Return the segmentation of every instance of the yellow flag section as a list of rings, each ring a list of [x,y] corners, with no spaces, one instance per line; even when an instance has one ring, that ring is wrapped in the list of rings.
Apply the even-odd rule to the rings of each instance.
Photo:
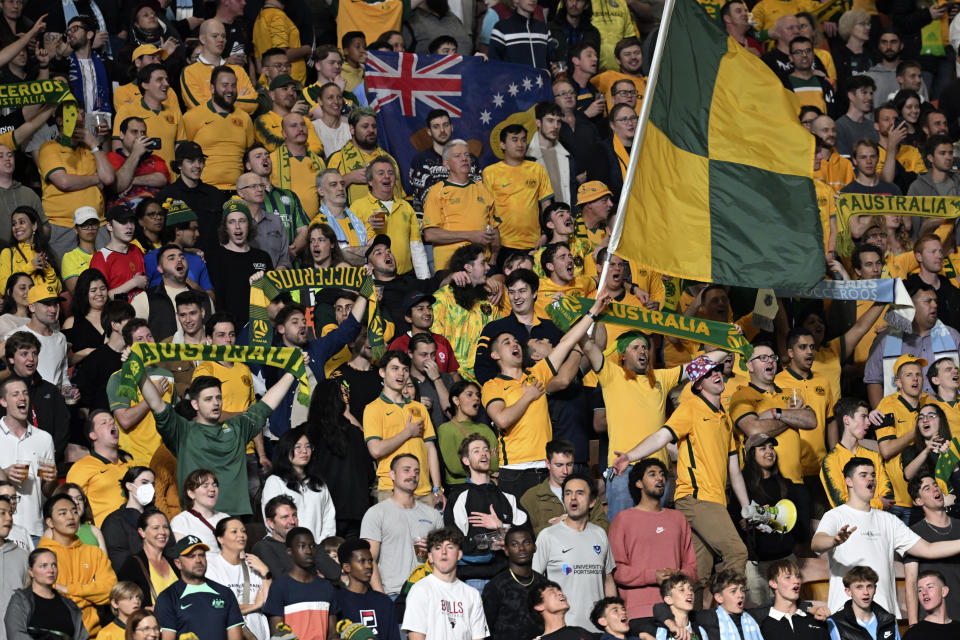
[[[700,281],[764,287],[811,286],[822,279],[824,271],[823,237],[812,176],[814,139],[798,122],[790,95],[773,72],[759,59],[735,42],[710,18],[696,0],[676,0],[637,167],[629,192],[622,234],[616,252],[637,267]]]

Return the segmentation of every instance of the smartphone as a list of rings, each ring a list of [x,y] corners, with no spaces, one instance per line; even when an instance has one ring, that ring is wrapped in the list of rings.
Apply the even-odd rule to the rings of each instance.
[[[904,118],[900,117],[896,117],[895,120],[894,124],[894,128],[898,128],[899,127],[905,122]]]
[[[162,140],[157,137],[152,137],[147,139],[147,148],[153,150],[157,150],[161,149],[162,145]]]

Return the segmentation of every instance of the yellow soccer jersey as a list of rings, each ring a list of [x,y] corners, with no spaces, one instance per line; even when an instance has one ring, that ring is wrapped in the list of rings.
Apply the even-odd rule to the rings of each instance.
[[[614,104],[613,100],[612,89],[614,84],[621,80],[630,80],[635,86],[637,93],[637,101],[635,110],[638,115],[640,111],[643,97],[646,91],[647,77],[630,75],[616,70],[606,70],[594,76],[590,79],[590,83],[595,87],[597,91],[604,94],[608,107]]]
[[[462,186],[445,180],[435,184],[428,190],[424,202],[423,229],[434,227],[449,231],[475,231],[485,229],[488,225],[492,228],[498,226],[494,214],[494,195],[481,183],[475,181]],[[438,270],[446,267],[454,251],[467,242],[460,242],[443,245],[434,245],[434,263]]]
[[[735,425],[748,415],[758,416],[765,411],[778,408],[787,409],[788,395],[776,384],[772,390],[763,390],[752,383],[748,383],[737,391],[731,398],[730,417]],[[796,484],[802,483],[801,452],[799,429],[789,428],[776,436],[777,442],[778,466],[784,478]],[[738,432],[737,440],[745,440],[742,432]]]
[[[777,19],[785,15],[792,15],[804,11],[815,11],[820,4],[813,0],[761,0],[751,11],[758,30],[768,30],[772,29]]]
[[[886,426],[875,429],[878,443],[891,439],[898,438],[909,432],[914,432],[916,428],[916,421],[919,408],[932,399],[924,393],[915,407],[907,399],[897,392],[884,397],[877,405],[876,409],[885,414],[893,414],[893,426]],[[909,507],[913,506],[907,487],[907,482],[904,476],[901,458],[901,453],[885,461],[886,472],[893,486],[895,502],[898,506]]]
[[[716,406],[699,394],[695,394],[694,398],[680,404],[664,425],[673,433],[673,440],[678,446],[676,500],[689,495],[695,499],[726,505],[726,491],[729,457],[738,455],[733,433],[733,425],[726,411]]]
[[[521,417],[507,431],[499,430],[500,450],[500,466],[528,463],[543,460],[546,445],[552,438],[552,424],[550,418],[546,394],[543,394],[529,405]],[[524,395],[523,384],[529,380],[535,380],[545,387],[555,375],[549,360],[545,358],[526,371],[521,379],[514,379],[503,375],[499,375],[487,381],[482,388],[482,400],[485,408],[495,401],[501,401],[506,408],[514,405]]]
[[[415,492],[417,496],[428,495],[431,491],[431,484],[426,443],[437,439],[427,408],[416,400],[405,404],[396,404],[381,394],[377,399],[367,405],[363,414],[364,441],[368,442],[374,439],[386,440],[400,433],[405,427],[408,416],[423,421],[423,436],[419,438],[411,438],[407,440],[391,454],[377,461],[378,490],[393,490],[393,483],[389,476],[390,462],[393,458],[402,453],[410,453],[418,458],[421,470],[419,483]]]
[[[542,317],[549,317],[547,307],[552,301],[553,296],[558,293],[592,298],[597,289],[596,281],[588,276],[574,277],[568,285],[559,285],[548,278],[541,278],[539,288],[535,302],[535,312]]]
[[[960,437],[960,404],[957,400],[949,401],[942,400],[939,396],[936,396],[934,401],[943,411],[947,418],[952,438]]]
[[[845,158],[834,150],[832,154],[828,159],[821,162],[820,169],[814,171],[813,176],[831,186],[835,191],[839,191],[845,186],[854,180],[855,176],[852,164],[849,159]]]
[[[265,51],[272,48],[278,48],[285,49],[302,47],[299,29],[282,9],[274,7],[263,7],[254,23],[252,37],[255,57],[260,59]],[[306,82],[306,65],[304,60],[292,61],[290,75],[302,85]]]
[[[835,229],[831,231],[831,223],[835,224],[835,200],[836,192],[831,186],[819,179],[815,179],[814,183],[823,234],[824,251],[835,249]]]
[[[187,138],[199,144],[208,157],[202,175],[202,181],[222,190],[235,190],[236,182],[243,171],[242,158],[244,152],[254,141],[254,133],[252,121],[247,113],[237,109],[227,114],[222,114],[214,110],[211,101],[189,110],[184,116],[184,127]]]
[[[49,179],[50,175],[59,170],[64,170],[70,175],[78,175],[91,176],[97,174],[96,161],[92,152],[85,146],[72,147],[70,139],[58,138],[44,143],[39,149],[37,162],[42,184],[42,203],[45,214],[51,224],[64,227],[73,227],[73,213],[80,204],[92,206],[102,217],[104,210],[104,201],[102,189],[95,185],[78,191],[62,192]],[[11,146],[1,138],[0,143]]]
[[[482,173],[483,184],[490,190],[494,197],[495,215],[500,231],[501,246],[517,249],[533,249],[537,244],[540,235],[539,218],[542,203],[554,196],[549,176],[541,164],[531,161],[525,160],[516,168],[501,161],[485,168]]]
[[[925,173],[927,170],[921,153],[916,147],[909,145],[899,145],[896,157],[897,160],[907,172],[918,173]],[[876,172],[881,172],[886,161],[886,151],[881,145],[879,148],[879,157]]]
[[[127,104],[115,114],[114,121],[113,136],[116,140],[121,138],[120,125],[127,118],[133,116],[141,118],[145,121],[147,136],[159,138],[161,142],[160,148],[153,151],[155,155],[163,159],[171,169],[175,154],[176,143],[187,139],[182,115],[178,107],[176,110],[165,108],[159,112],[151,110],[141,99],[139,103]]]
[[[271,183],[280,187],[293,191],[299,196],[304,212],[308,218],[312,218],[319,212],[320,202],[316,184],[317,176],[326,168],[321,156],[309,153],[304,156],[295,156],[278,148],[271,155],[272,164]],[[289,161],[289,175],[284,175],[284,161]]]
[[[139,104],[142,99],[142,94],[134,81],[117,87],[113,94],[114,113],[119,113],[120,110],[131,104]],[[167,96],[162,104],[165,109],[170,109],[182,114],[177,96],[174,87],[168,87]]]
[[[419,224],[416,214],[408,201],[395,199],[391,204],[386,219],[386,227],[381,232],[391,237],[391,249],[396,261],[397,274],[403,274],[413,271],[410,242],[422,242]],[[386,205],[377,199],[372,194],[368,193],[352,203],[351,210],[373,233],[368,220],[372,214]],[[367,236],[373,239],[373,234]]]
[[[814,411],[817,417],[817,427],[811,430],[799,430],[801,450],[801,461],[803,476],[815,476],[819,473],[822,460],[826,454],[826,424],[832,417],[833,407],[837,399],[833,397],[831,388],[824,377],[816,375],[812,371],[805,377],[788,367],[775,376],[775,383],[783,389],[786,395],[790,396],[793,390],[797,390],[806,405]]]
[[[282,132],[282,116],[272,110],[258,117],[254,122],[255,136],[256,140],[264,145],[268,151],[272,152],[285,142]],[[324,151],[322,144],[311,121],[304,116],[303,118],[306,125],[307,137],[307,147],[310,151],[323,157]]]
[[[73,464],[67,474],[66,482],[75,484],[81,487],[91,508],[96,526],[101,526],[106,516],[121,507],[126,501],[121,492],[121,481],[128,469],[134,465],[130,453],[120,450],[117,463],[112,463],[97,455],[87,455]]]
[[[876,485],[875,494],[870,503],[871,507],[878,509],[883,509],[883,503],[879,496],[893,497],[894,490],[885,468],[882,458],[878,452],[869,450],[857,444],[856,452],[852,452],[839,443],[824,457],[821,467],[820,477],[830,504],[834,508],[846,502],[849,496],[843,474],[843,467],[854,457],[862,457],[873,461],[876,472]]]

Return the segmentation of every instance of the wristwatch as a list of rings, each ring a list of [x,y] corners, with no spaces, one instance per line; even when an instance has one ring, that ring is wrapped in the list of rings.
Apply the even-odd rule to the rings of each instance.
[[[781,420],[783,412],[781,408],[776,408],[775,411],[775,417],[777,420]]]

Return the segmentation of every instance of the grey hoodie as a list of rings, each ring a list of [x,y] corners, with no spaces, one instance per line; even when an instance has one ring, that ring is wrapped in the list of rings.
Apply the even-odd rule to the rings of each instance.
[[[947,180],[941,183],[934,184],[930,173],[920,173],[910,186],[907,195],[912,196],[956,196],[960,195],[960,177],[956,174],[950,174]]]
[[[10,600],[14,592],[24,587],[28,577],[27,568],[28,554],[14,542],[7,540],[0,547],[0,618],[4,617]],[[7,636],[2,628],[0,628],[0,640],[5,640]]]
[[[15,591],[9,601],[4,619],[4,624],[7,640],[33,640],[27,631],[28,624],[33,611],[33,594],[31,588],[23,588]],[[69,598],[56,594],[67,606],[74,626],[74,632],[72,640],[89,640],[89,634],[83,625],[81,611]]]
[[[10,242],[11,226],[11,218],[10,213],[19,206],[29,206],[37,212],[40,218],[41,225],[49,223],[43,211],[40,197],[31,189],[14,180],[9,188],[0,188],[0,210],[6,214],[0,218],[0,239],[5,245]]]

